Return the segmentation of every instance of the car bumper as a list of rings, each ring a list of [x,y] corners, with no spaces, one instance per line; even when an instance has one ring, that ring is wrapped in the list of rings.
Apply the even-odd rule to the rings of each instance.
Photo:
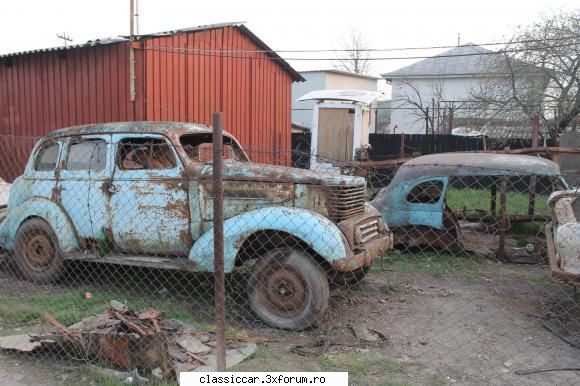
[[[332,262],[333,269],[340,272],[350,272],[369,265],[371,264],[375,257],[379,256],[386,251],[393,248],[393,234],[388,230],[387,232],[376,238],[364,244],[354,251],[352,255],[346,257]]]

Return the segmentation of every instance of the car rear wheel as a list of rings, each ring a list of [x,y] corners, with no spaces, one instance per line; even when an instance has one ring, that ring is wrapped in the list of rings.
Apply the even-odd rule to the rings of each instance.
[[[39,219],[31,219],[22,224],[17,232],[15,242],[15,260],[20,270],[26,278],[34,282],[43,283],[54,281],[61,276],[64,266],[63,260],[56,236],[50,225],[46,221]]]
[[[329,292],[328,279],[324,271],[317,262],[304,252],[290,248],[279,248],[266,253],[257,263],[248,282],[248,294],[251,307],[258,317],[270,326],[283,329],[299,330],[311,326],[324,312],[328,306]]]

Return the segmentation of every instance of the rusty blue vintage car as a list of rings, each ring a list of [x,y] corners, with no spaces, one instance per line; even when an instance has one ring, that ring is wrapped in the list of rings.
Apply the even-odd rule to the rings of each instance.
[[[180,270],[194,272],[213,272],[213,264],[212,129],[204,125],[166,122],[133,122],[84,125],[55,131],[38,141],[22,175],[13,184],[4,218],[0,225],[0,247],[13,253],[16,264],[28,279],[37,282],[49,282],[61,278],[69,260],[84,260],[94,262]],[[235,138],[226,132],[223,137],[224,151],[224,249],[226,274],[254,259],[247,292],[250,304],[257,316],[271,326],[288,329],[300,329],[310,326],[327,308],[330,283],[348,283],[365,275],[374,258],[392,246],[392,236],[377,210],[366,203],[366,187],[364,178],[326,174],[286,167],[252,163]]]

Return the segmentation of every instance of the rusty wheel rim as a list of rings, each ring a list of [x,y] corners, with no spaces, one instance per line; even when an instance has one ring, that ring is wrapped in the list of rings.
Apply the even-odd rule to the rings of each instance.
[[[307,303],[308,297],[308,287],[300,272],[293,268],[294,267],[276,262],[263,272],[259,281],[259,291],[261,302],[268,311],[277,316],[285,318],[299,316],[303,311]]]
[[[38,232],[33,232],[26,236],[26,241],[22,252],[25,263],[31,269],[37,272],[41,272],[44,271],[51,266],[54,261],[56,252],[53,244],[49,238],[44,233]]]

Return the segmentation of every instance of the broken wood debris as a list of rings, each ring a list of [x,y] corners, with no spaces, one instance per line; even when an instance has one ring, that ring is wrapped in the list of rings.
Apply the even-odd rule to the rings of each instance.
[[[27,334],[10,337],[0,337],[0,349],[25,352],[49,348],[66,354],[72,358],[92,363],[108,363],[114,365],[118,370],[137,371],[142,375],[165,379],[176,379],[180,371],[215,371],[216,364],[215,353],[215,336],[180,321],[167,318],[162,312],[151,308],[138,311],[133,311],[120,302],[112,301],[111,306],[106,312],[88,317],[68,327],[59,322],[54,316],[46,312],[42,316],[56,329],[54,333],[44,336],[32,334]],[[255,342],[266,342],[271,340],[265,338],[233,338],[226,341],[227,365],[230,367],[246,358],[256,350]]]

